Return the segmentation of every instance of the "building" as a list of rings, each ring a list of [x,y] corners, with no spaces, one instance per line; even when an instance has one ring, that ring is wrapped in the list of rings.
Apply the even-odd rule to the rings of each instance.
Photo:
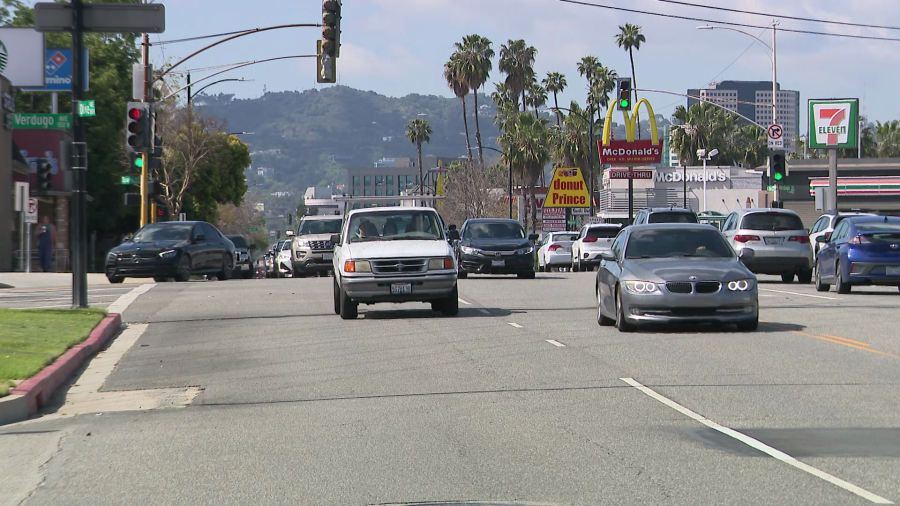
[[[711,88],[701,89],[690,89],[686,91],[689,96],[687,104],[688,108],[700,101],[697,96],[751,119],[760,125],[767,126],[772,125],[772,81],[723,81],[712,84]],[[793,139],[800,135],[800,120],[802,112],[800,106],[800,95],[799,91],[782,90],[779,84],[777,94],[777,122],[784,127],[785,148],[792,151]],[[749,123],[742,118],[740,122],[745,124]]]
[[[348,177],[347,194],[354,196],[399,196],[402,192],[412,190],[420,185],[419,176],[419,171],[416,158],[404,157],[384,158],[375,162],[374,167],[354,168],[348,169]],[[423,164],[425,173],[438,168],[447,166],[456,159],[431,156],[423,156]],[[426,186],[428,186],[428,181],[426,177]]]

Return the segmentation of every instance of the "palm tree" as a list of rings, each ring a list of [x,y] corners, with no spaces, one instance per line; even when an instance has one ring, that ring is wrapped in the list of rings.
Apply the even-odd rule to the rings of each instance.
[[[462,41],[454,44],[459,59],[462,63],[461,68],[461,74],[469,88],[473,91],[476,128],[476,143],[478,148],[480,165],[483,170],[484,162],[482,143],[480,132],[478,101],[478,91],[487,81],[493,68],[492,59],[495,55],[491,40],[476,34],[464,36]]]
[[[535,117],[539,117],[539,108],[547,104],[548,97],[547,90],[541,86],[541,84],[535,79],[530,84],[527,90],[528,105],[533,106]]]
[[[505,82],[509,88],[510,92],[517,104],[521,95],[523,111],[525,111],[525,91],[535,74],[533,67],[537,51],[533,46],[528,46],[524,40],[520,39],[515,41],[510,39],[507,43],[501,46],[499,66],[499,70],[507,75]]]
[[[567,83],[564,75],[557,72],[548,72],[546,78],[541,81],[544,88],[548,93],[552,93],[553,97],[557,120],[557,126],[560,126],[561,120],[560,111],[558,107],[558,94],[563,92],[567,86]]]
[[[545,118],[536,118],[528,112],[521,112],[509,123],[500,140],[502,144],[506,147],[504,160],[512,169],[520,180],[524,181],[529,191],[531,199],[531,229],[536,231],[536,212],[537,208],[535,186],[539,177],[550,158],[548,146],[549,141],[547,125],[550,121]]]
[[[462,77],[460,68],[461,66],[460,61],[454,53],[444,67],[444,77],[450,87],[458,98],[462,100],[464,126],[468,159],[470,164],[473,164],[473,157],[470,142],[468,126],[467,120],[466,103],[465,97],[470,91],[468,84]]]
[[[646,42],[646,38],[641,32],[641,26],[627,23],[623,26],[619,26],[620,33],[615,36],[618,47],[622,48],[629,53],[632,73],[632,85],[635,95],[635,104],[638,100],[637,87],[635,75],[635,70],[633,56],[633,50],[639,50],[641,43]],[[635,108],[635,117],[638,123],[638,138],[640,138],[640,124],[638,111]]]
[[[424,194],[424,185],[422,161],[422,144],[430,142],[430,136],[433,132],[427,120],[423,119],[413,119],[406,127],[406,135],[410,142],[417,146],[419,175],[419,195]]]
[[[576,166],[582,169],[582,174],[588,174],[590,165],[589,156],[590,151],[589,146],[589,131],[588,124],[584,118],[584,112],[576,100],[569,105],[570,114],[563,116],[561,126],[554,127],[551,132],[551,142],[552,154],[558,167],[567,167]]]
[[[890,158],[900,156],[900,121],[894,120],[883,123],[877,120],[875,126],[876,150],[877,156],[881,158]]]

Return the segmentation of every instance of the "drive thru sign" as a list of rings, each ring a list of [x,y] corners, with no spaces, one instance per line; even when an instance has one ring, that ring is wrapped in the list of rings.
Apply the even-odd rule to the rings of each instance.
[[[590,196],[579,168],[557,168],[554,175],[544,202],[544,207],[558,207],[581,208],[590,207]]]

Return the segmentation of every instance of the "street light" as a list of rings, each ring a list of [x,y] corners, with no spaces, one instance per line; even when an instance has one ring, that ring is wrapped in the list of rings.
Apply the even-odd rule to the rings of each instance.
[[[736,28],[716,25],[709,25],[696,27],[696,29],[706,30],[721,29],[734,31],[751,37],[771,51],[772,70],[773,74],[772,83],[772,125],[777,124],[777,61],[776,28],[779,23],[774,20],[771,25],[772,31],[772,42],[771,46],[767,44],[759,38],[750,33]],[[778,185],[776,183],[774,191],[774,201],[780,201]]]
[[[707,153],[707,149],[697,149],[697,155],[703,162],[703,175],[703,211],[704,213],[708,211],[707,204],[707,162],[719,153],[719,149],[713,149]]]

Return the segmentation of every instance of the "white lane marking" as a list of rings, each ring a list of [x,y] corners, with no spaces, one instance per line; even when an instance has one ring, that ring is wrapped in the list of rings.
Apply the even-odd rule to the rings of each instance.
[[[464,300],[460,298],[458,298],[458,301],[463,304],[466,305],[471,305],[471,303]]]
[[[121,296],[106,309],[110,313],[121,313],[141,295],[156,286],[156,284],[146,284],[136,287],[127,293]]]
[[[557,347],[565,347],[565,345],[555,340],[551,339],[550,339],[545,340],[545,341]]]
[[[510,322],[508,322],[508,326],[509,325],[515,328],[522,328],[524,327],[516,323]]]
[[[489,315],[490,313],[491,312],[487,310],[482,308],[478,308],[479,312]]]
[[[632,378],[619,378],[624,382],[663,404],[708,427],[737,440],[780,461],[857,495],[873,503],[880,504],[894,504],[893,502],[846,481],[836,477],[821,470],[799,461],[793,457],[758,440],[733,429],[721,425],[687,408],[643,385]]]
[[[827,300],[838,300],[838,298],[808,294],[786,291],[767,289],[762,288],[759,290],[762,290],[777,293],[794,295]]]

